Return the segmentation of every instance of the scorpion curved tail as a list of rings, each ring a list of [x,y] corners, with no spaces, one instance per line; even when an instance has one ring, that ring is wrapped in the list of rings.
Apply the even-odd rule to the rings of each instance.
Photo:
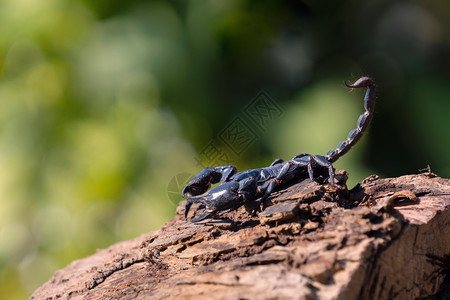
[[[349,151],[351,147],[357,143],[362,136],[371,121],[373,115],[375,103],[375,85],[371,78],[367,77],[362,77],[352,84],[346,84],[347,87],[352,88],[367,88],[364,99],[364,104],[365,112],[359,116],[357,123],[357,128],[350,131],[346,140],[339,143],[336,149],[330,150],[325,157],[329,162],[333,163],[340,157]]]

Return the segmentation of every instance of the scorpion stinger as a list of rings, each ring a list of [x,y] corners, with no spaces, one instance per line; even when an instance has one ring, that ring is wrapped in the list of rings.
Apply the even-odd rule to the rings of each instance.
[[[183,198],[185,194],[189,196],[185,208],[185,217],[187,217],[189,210],[193,203],[201,203],[206,207],[203,213],[190,221],[197,222],[207,218],[216,216],[237,208],[244,204],[261,197],[256,203],[261,204],[279,186],[300,181],[308,178],[315,183],[314,171],[327,169],[330,183],[334,187],[340,188],[334,181],[335,173],[332,163],[347,152],[351,147],[357,143],[368,126],[373,116],[375,101],[375,85],[370,77],[362,77],[352,84],[346,84],[350,88],[367,88],[364,100],[365,112],[359,116],[356,129],[350,131],[346,140],[338,144],[337,148],[329,151],[326,155],[312,155],[304,153],[298,155],[288,161],[277,159],[268,167],[253,169],[237,173],[237,169],[233,166],[223,166],[206,168],[199,172],[186,186],[181,193]],[[221,182],[218,186],[207,192],[211,184]]]
[[[373,116],[375,101],[375,86],[371,78],[367,77],[362,77],[352,84],[346,84],[347,87],[352,88],[362,88],[366,87],[367,89],[364,99],[364,104],[365,112],[359,116],[357,123],[357,128],[350,131],[346,140],[339,143],[336,149],[329,151],[326,156],[318,155],[311,155],[303,153],[296,156],[285,165],[280,171],[276,178],[272,179],[271,180],[265,193],[261,200],[261,202],[267,198],[276,186],[285,181],[287,176],[299,167],[307,167],[309,177],[311,181],[314,181],[313,166],[318,165],[328,169],[330,184],[335,187],[339,187],[334,181],[334,170],[332,163],[347,152],[348,152],[351,147],[357,143],[368,126]]]
[[[346,84],[347,87],[352,88],[360,88],[367,87],[366,93],[364,99],[364,104],[365,112],[359,116],[357,123],[357,128],[351,131],[348,135],[347,140],[340,142],[335,150],[330,150],[325,157],[330,163],[334,162],[340,157],[349,151],[351,147],[357,143],[370,123],[373,116],[375,103],[375,86],[371,78],[367,77],[362,77],[352,84]]]

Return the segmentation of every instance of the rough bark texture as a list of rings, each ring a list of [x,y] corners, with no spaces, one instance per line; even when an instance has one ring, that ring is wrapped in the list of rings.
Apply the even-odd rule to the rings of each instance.
[[[131,240],[121,242],[86,258],[74,262],[58,272],[32,295],[31,299],[128,299],[132,298],[209,299],[414,299],[419,298],[448,299],[450,294],[448,279],[444,280],[450,266],[450,181],[429,173],[385,179],[371,176],[349,191],[345,188],[339,190],[306,181],[301,182],[273,195],[263,211],[258,215],[248,214],[244,208],[225,214],[222,218],[195,224],[183,220],[184,202],[180,203],[176,217],[164,225],[159,231]],[[338,179],[345,184],[346,173],[341,171]]]

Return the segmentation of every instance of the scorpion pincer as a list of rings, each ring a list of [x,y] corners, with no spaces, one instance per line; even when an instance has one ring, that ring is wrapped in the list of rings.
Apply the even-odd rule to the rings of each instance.
[[[334,187],[339,188],[334,179],[335,173],[332,163],[349,151],[351,147],[357,143],[368,126],[373,116],[375,101],[375,85],[370,77],[362,77],[352,84],[345,84],[349,88],[366,88],[364,103],[365,112],[358,117],[356,129],[351,130],[346,140],[339,143],[335,149],[331,150],[325,155],[312,155],[304,153],[298,155],[287,162],[277,158],[270,166],[239,172],[233,165],[206,168],[195,175],[184,188],[181,197],[188,196],[185,211],[185,219],[193,203],[202,203],[206,208],[200,215],[191,219],[192,222],[197,222],[235,209],[253,200],[260,198],[257,202],[258,206],[279,186],[294,183],[304,179],[307,173],[311,181],[315,182],[314,171],[320,168],[328,170],[329,182]],[[220,183],[218,186],[207,192],[211,184]]]

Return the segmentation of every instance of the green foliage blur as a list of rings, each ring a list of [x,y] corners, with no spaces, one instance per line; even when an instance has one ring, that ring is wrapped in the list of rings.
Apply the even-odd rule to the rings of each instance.
[[[276,157],[288,159],[301,152],[324,154],[338,144],[355,125],[358,115],[363,112],[362,91],[349,92],[343,85],[363,75],[371,75],[379,85],[376,113],[368,132],[357,146],[334,165],[350,171],[349,187],[369,175],[396,176],[418,172],[429,165],[432,171],[443,177],[450,176],[450,2],[445,0],[427,1],[376,1],[222,0],[184,1],[2,0],[0,6],[0,292],[4,299],[22,299],[50,278],[54,272],[71,262],[117,242],[157,229],[174,215],[178,199],[169,195],[180,183],[172,181],[180,174],[193,174],[202,169],[196,158],[262,89],[282,108],[283,114],[262,129],[254,127],[257,137],[245,150],[231,158],[240,170],[268,165]]]

